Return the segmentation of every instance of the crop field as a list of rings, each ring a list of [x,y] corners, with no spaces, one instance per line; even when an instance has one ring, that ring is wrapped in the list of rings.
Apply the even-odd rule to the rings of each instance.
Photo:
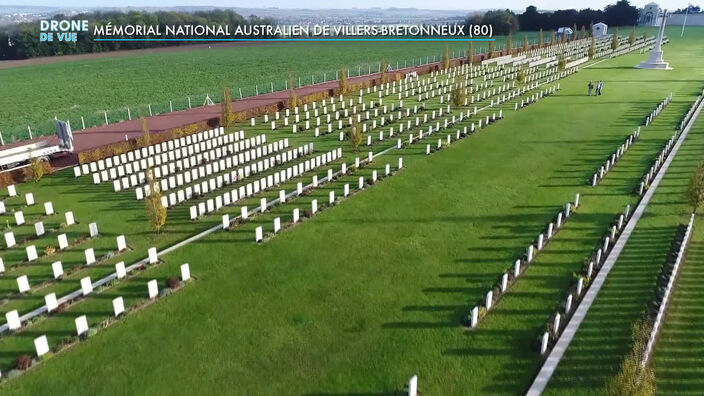
[[[268,143],[288,138],[292,149],[313,141],[316,155],[341,147],[343,158],[194,221],[189,219],[189,206],[213,197],[212,193],[169,209],[165,229],[155,234],[145,219],[144,201],[136,201],[133,187],[116,193],[111,182],[94,185],[89,175],[75,178],[70,168],[48,176],[39,182],[17,185],[19,197],[2,196],[9,213],[2,216],[19,241],[17,247],[0,249],[6,271],[0,279],[0,310],[26,312],[42,306],[46,294],[61,296],[80,288],[80,279],[89,275],[93,281],[113,273],[116,262],[131,264],[145,257],[148,247],[165,248],[221,223],[221,215],[238,216],[242,206],[259,207],[260,199],[275,200],[281,189],[291,193],[299,180],[306,184],[345,163],[351,171],[225,230],[219,230],[160,257],[162,262],[139,270],[50,315],[41,315],[19,331],[0,336],[0,368],[4,377],[20,354],[35,355],[33,339],[45,334],[53,351],[70,342],[71,347],[49,355],[20,377],[0,383],[2,394],[217,394],[228,388],[233,394],[368,395],[401,393],[408,378],[417,373],[422,394],[524,393],[544,360],[535,347],[536,338],[616,213],[638,201],[634,189],[701,89],[704,78],[704,29],[690,29],[684,39],[675,34],[663,50],[674,70],[666,72],[632,68],[648,55],[635,53],[598,61],[558,81],[537,80],[539,90],[560,85],[560,90],[516,112],[513,104],[538,91],[532,90],[492,107],[482,100],[477,115],[396,150],[397,137],[405,141],[419,126],[379,142],[374,129],[357,151],[336,132],[315,137],[310,130],[293,134],[290,127],[271,130],[263,120],[229,127],[227,133],[243,130],[247,138],[266,133]],[[64,111],[91,111],[201,92],[284,77],[289,69],[301,74],[387,58],[392,65],[398,59],[442,52],[437,43],[348,44],[306,43],[139,55],[0,70],[0,79],[10,75],[17,99],[2,107],[0,122],[27,122]],[[704,124],[701,119],[690,133],[547,389],[550,394],[600,393],[627,353],[631,326],[652,296],[656,279],[677,225],[689,216],[684,194],[689,176],[700,159],[704,142]],[[472,308],[577,193],[581,196],[580,207],[473,330],[461,325]],[[593,172],[670,92],[674,99],[597,187],[587,185]],[[160,288],[188,262],[194,279],[172,294],[146,305],[148,280],[157,279]],[[504,118],[456,141],[455,130],[502,110]],[[76,341],[75,319],[83,314],[99,332],[83,341]],[[104,329],[100,324],[113,315],[111,300],[122,295],[129,313]],[[292,211],[309,209],[315,199],[322,212],[292,225]],[[435,114],[448,105],[433,96],[416,116]],[[383,176],[388,163],[393,173],[359,191],[358,177]],[[58,233],[66,233],[70,244],[65,251],[49,253]],[[603,96],[585,96],[588,81],[605,81]],[[17,295],[17,275],[28,274],[31,293]],[[59,281],[53,281],[51,263],[60,258],[66,275]],[[354,158],[366,159],[368,150],[377,154],[370,164],[353,170]],[[114,251],[116,236],[125,235],[129,248],[120,254]],[[40,258],[27,264],[25,246],[35,244]],[[696,259],[684,266],[682,278],[696,278]],[[98,263],[84,266],[84,249],[94,248]],[[51,74],[65,76],[65,89],[47,83]],[[22,209],[27,225],[15,226],[11,212]],[[34,238],[34,221],[43,220],[47,235]],[[451,143],[427,156],[427,144],[434,148],[450,134]],[[88,223],[98,222],[100,237],[88,238]],[[57,214],[44,216],[42,202],[52,201]],[[253,242],[257,226],[268,235],[264,243]],[[32,191],[38,205],[26,207],[23,196]],[[66,211],[73,211],[78,224],[64,225]],[[668,386],[667,369],[657,374],[664,390]],[[280,218],[285,228],[274,235],[274,218]],[[701,393],[702,383],[692,380],[690,390]],[[464,50],[467,43],[453,43],[450,50]],[[663,343],[654,356],[670,354]],[[453,107],[452,116],[474,107]],[[331,190],[337,198],[334,205],[326,205]],[[45,87],[40,101],[30,92]],[[697,329],[669,330],[666,324],[664,335]],[[362,97],[366,103],[377,98],[373,92]],[[343,198],[344,185],[349,184],[352,195]]]

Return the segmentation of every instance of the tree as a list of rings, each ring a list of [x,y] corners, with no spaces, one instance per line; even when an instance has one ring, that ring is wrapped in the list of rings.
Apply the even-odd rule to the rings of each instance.
[[[693,213],[696,213],[699,208],[701,208],[704,203],[704,161],[699,163],[694,173],[690,179],[689,186],[687,193],[688,202],[692,207]]]
[[[619,372],[611,379],[607,383],[605,393],[610,396],[628,396],[632,395],[645,396],[654,396],[656,393],[655,374],[651,364],[641,365],[644,358],[651,327],[647,322],[640,320],[634,325],[633,330],[631,352],[623,361]]]
[[[450,68],[450,59],[449,48],[447,44],[446,43],[445,48],[443,54],[443,64],[442,68],[446,70]]]
[[[518,83],[522,83],[525,81],[526,73],[525,75],[525,70],[521,67],[518,71],[516,77],[516,79]]]
[[[578,30],[577,29],[577,25],[575,22],[573,25],[573,33],[571,39],[573,40],[577,39]]]
[[[550,45],[554,45],[555,43],[555,30],[553,29],[552,31],[551,29]]]
[[[566,59],[564,55],[559,55],[558,57],[558,61],[557,65],[559,70],[564,70],[566,66]]]
[[[494,49],[494,41],[490,41],[489,44],[488,53],[488,57],[489,59],[493,57]]]
[[[39,159],[33,156],[30,160],[30,164],[29,168],[30,168],[32,174],[31,176],[33,181],[37,182],[43,178],[44,174],[44,169],[43,165]]]
[[[619,0],[613,5],[605,6],[604,15],[605,23],[611,26],[625,26],[637,24],[639,12],[637,7],[630,5],[629,0]]]
[[[455,88],[452,92],[452,100],[455,107],[459,107],[464,105],[465,104],[466,96],[465,90],[463,86],[459,83],[455,86]]]
[[[588,49],[588,55],[590,60],[594,58],[596,50],[595,45],[595,39],[592,35],[590,45]]]
[[[539,48],[543,48],[542,47],[544,43],[544,33],[542,27],[539,31],[538,38],[538,44]]]
[[[353,117],[353,121],[347,133],[348,137],[350,141],[353,146],[354,152],[357,152],[360,145],[363,139],[363,134],[356,120]]]
[[[387,79],[387,69],[388,65],[386,59],[384,58],[383,57],[380,63],[381,78],[381,82],[382,84],[386,83]]]
[[[616,27],[615,30],[614,34],[612,36],[611,50],[615,50],[618,48],[619,44],[619,34],[618,27]]]
[[[147,181],[150,186],[150,195],[146,198],[146,202],[145,206],[146,216],[152,227],[158,234],[165,224],[167,216],[167,210],[162,203],[162,197],[158,183],[154,180],[151,167],[147,167]]]
[[[635,42],[636,41],[635,26],[633,26],[631,33],[629,36],[629,44],[632,46]]]
[[[469,65],[472,65],[474,56],[474,42],[472,41],[470,41],[468,47],[467,57],[467,61]]]
[[[513,41],[512,36],[513,35],[509,34],[506,40],[506,44],[507,54],[512,54],[513,46]]]
[[[142,136],[140,136],[137,140],[138,146],[141,147],[146,147],[151,145],[151,135],[149,131],[147,121],[146,119],[143,115],[141,118],[141,126]]]
[[[524,34],[523,41],[523,51],[526,52],[529,50],[529,43],[527,35]]]
[[[580,39],[585,39],[587,36],[586,30],[584,25],[582,25],[581,28],[581,34]]]
[[[223,126],[230,126],[233,121],[234,123],[234,117],[233,106],[229,87],[224,87],[223,90],[222,111],[221,122]]]
[[[346,93],[348,88],[347,85],[347,71],[346,67],[342,66],[340,71],[339,86],[340,91],[341,95]]]
[[[293,108],[297,107],[298,103],[298,99],[296,94],[295,91],[295,83],[294,72],[290,70],[289,75],[289,80],[288,84],[289,88],[289,108],[293,109]]]

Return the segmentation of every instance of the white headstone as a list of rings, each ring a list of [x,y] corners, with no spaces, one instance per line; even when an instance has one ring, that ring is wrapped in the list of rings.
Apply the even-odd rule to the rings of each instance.
[[[157,249],[154,247],[148,249],[148,263],[150,264],[154,264],[158,262]]]
[[[414,375],[414,376],[410,378],[408,385],[408,396],[418,396],[417,385],[417,375]]]
[[[45,335],[40,336],[34,339],[34,343],[36,351],[38,357],[40,357],[44,355],[50,351],[47,339]]]
[[[14,213],[14,214],[16,225],[20,225],[24,224],[25,221],[24,216],[22,211],[18,211]]]
[[[38,257],[36,247],[35,245],[31,245],[27,247],[26,248],[26,252],[28,261],[30,262],[36,260]]]
[[[263,234],[262,227],[260,226],[255,229],[255,241],[257,242],[261,242],[263,238]]]
[[[16,187],[14,185],[10,185],[6,188],[8,188],[8,195],[12,197],[17,195]]]
[[[189,264],[187,263],[185,263],[180,266],[181,274],[182,281],[186,281],[190,279],[191,278]]]
[[[114,312],[114,316],[116,317],[123,313],[124,313],[124,301],[122,296],[116,298],[112,301]]]
[[[83,315],[75,319],[75,323],[77,334],[79,336],[87,332],[88,330],[87,316]]]
[[[57,236],[57,237],[59,245],[59,249],[62,250],[68,247],[68,243],[66,234],[61,234]]]
[[[55,310],[58,306],[56,295],[55,293],[52,293],[45,296],[45,304],[47,308],[47,312],[51,312]]]
[[[89,294],[93,291],[93,288],[92,283],[90,277],[85,277],[80,280],[81,288],[83,295],[85,296]]]
[[[52,269],[54,277],[54,278],[58,278],[62,276],[63,274],[63,270],[61,261],[57,261],[57,262],[52,263]]]
[[[45,213],[46,215],[50,215],[54,214],[54,210],[52,202],[46,202],[44,203]]]
[[[89,224],[90,237],[94,237],[98,236],[99,232],[98,231],[98,227],[96,222],[93,222]]]
[[[84,251],[86,263],[86,265],[91,265],[95,263],[95,257],[94,250],[93,248],[89,248]]]
[[[11,231],[4,234],[7,247],[9,248],[13,247],[16,243],[14,235],[15,234]]]
[[[6,316],[6,320],[8,325],[9,330],[16,330],[20,328],[21,327],[21,323],[19,317],[18,311],[16,310],[12,310],[14,311],[7,312],[5,316]]]
[[[27,206],[31,206],[35,204],[34,197],[33,198],[33,193],[27,193],[26,195],[25,193],[26,202]]]
[[[125,277],[126,275],[126,270],[124,262],[119,262],[115,264],[116,274],[117,279],[121,279]]]
[[[75,224],[75,220],[72,211],[70,211],[65,213],[66,225],[67,226],[69,226]]]
[[[158,296],[158,287],[157,282],[154,278],[154,280],[150,280],[147,285],[149,298],[152,299]]]

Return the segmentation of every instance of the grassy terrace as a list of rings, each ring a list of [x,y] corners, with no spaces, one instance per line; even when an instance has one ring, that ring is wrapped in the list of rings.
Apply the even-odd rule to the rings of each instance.
[[[174,295],[140,311],[2,387],[5,394],[68,393],[187,393],[218,393],[225,387],[239,394],[380,394],[400,390],[410,375],[418,373],[423,394],[519,393],[529,385],[542,359],[530,348],[537,330],[554,310],[572,277],[616,213],[637,200],[632,191],[669,135],[676,120],[691,103],[704,75],[691,41],[674,40],[664,49],[675,70],[666,74],[632,69],[645,55],[632,54],[606,61],[561,81],[562,92],[518,112],[506,112],[506,119],[431,156],[424,155],[425,143],[379,157],[372,165],[259,216],[229,232],[219,232],[164,257],[165,261],[17,334],[0,339],[0,360],[6,364],[22,351],[32,352],[32,338],[45,333],[54,341],[75,333],[73,318],[87,313],[90,324],[111,314],[111,298],[124,295],[127,305],[146,296],[146,280],[176,275],[180,264],[188,261],[196,281]],[[20,193],[33,190],[38,203],[54,198],[56,211],[74,210],[80,229],[87,233],[87,223],[97,218],[103,236],[94,242],[112,248],[116,234],[124,233],[134,250],[108,262],[141,258],[147,246],[162,245],[192,234],[195,227],[187,218],[187,204],[169,211],[168,230],[157,237],[145,229],[142,203],[133,200],[133,191],[114,194],[111,185],[91,186],[89,178],[73,179],[70,169],[35,185],[20,186]],[[583,198],[579,211],[475,331],[465,331],[458,322],[532,240],[563,204],[579,192]],[[341,197],[342,186],[396,161],[402,155],[406,167],[395,176],[260,245],[253,244],[254,228],[259,225],[271,232],[274,216],[288,222],[293,207],[308,208],[310,200],[326,201],[330,187]],[[652,126],[644,129],[639,140],[596,189],[585,185],[588,178],[670,91],[676,98]],[[316,139],[308,133],[291,136],[293,143],[315,139],[317,153],[339,146],[336,133]],[[605,80],[605,97],[585,97],[587,80]],[[217,215],[197,221],[198,230],[220,222]],[[24,298],[26,307],[41,301],[44,291]],[[75,248],[75,261],[82,261],[82,248]],[[354,156],[344,144],[347,164]],[[276,140],[279,132],[269,134],[268,142]],[[442,133],[426,140],[434,145]],[[259,129],[246,127],[248,137]],[[704,31],[692,29],[702,41]],[[64,288],[75,289],[76,278]],[[239,213],[239,205],[224,212]],[[679,154],[685,157],[690,141]],[[703,136],[701,128],[690,139]],[[426,112],[438,106],[430,102]],[[272,199],[277,192],[263,194]]]
[[[701,302],[703,297],[701,290],[702,252],[702,242],[704,238],[704,224],[701,217],[695,220],[694,231],[685,260],[682,265],[660,337],[656,345],[654,353],[654,364],[658,389],[659,394],[700,394],[704,386],[704,381],[702,377],[702,338],[700,326],[702,322]]]

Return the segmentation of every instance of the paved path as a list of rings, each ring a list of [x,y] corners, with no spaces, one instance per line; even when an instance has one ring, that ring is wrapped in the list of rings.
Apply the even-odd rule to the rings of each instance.
[[[533,396],[540,395],[544,390],[582,322],[586,316],[589,309],[596,298],[608,275],[618,258],[670,165],[702,109],[704,102],[702,102],[698,108],[655,177],[650,187],[645,194],[607,257],[605,262],[563,331],[528,391],[526,395]]]

